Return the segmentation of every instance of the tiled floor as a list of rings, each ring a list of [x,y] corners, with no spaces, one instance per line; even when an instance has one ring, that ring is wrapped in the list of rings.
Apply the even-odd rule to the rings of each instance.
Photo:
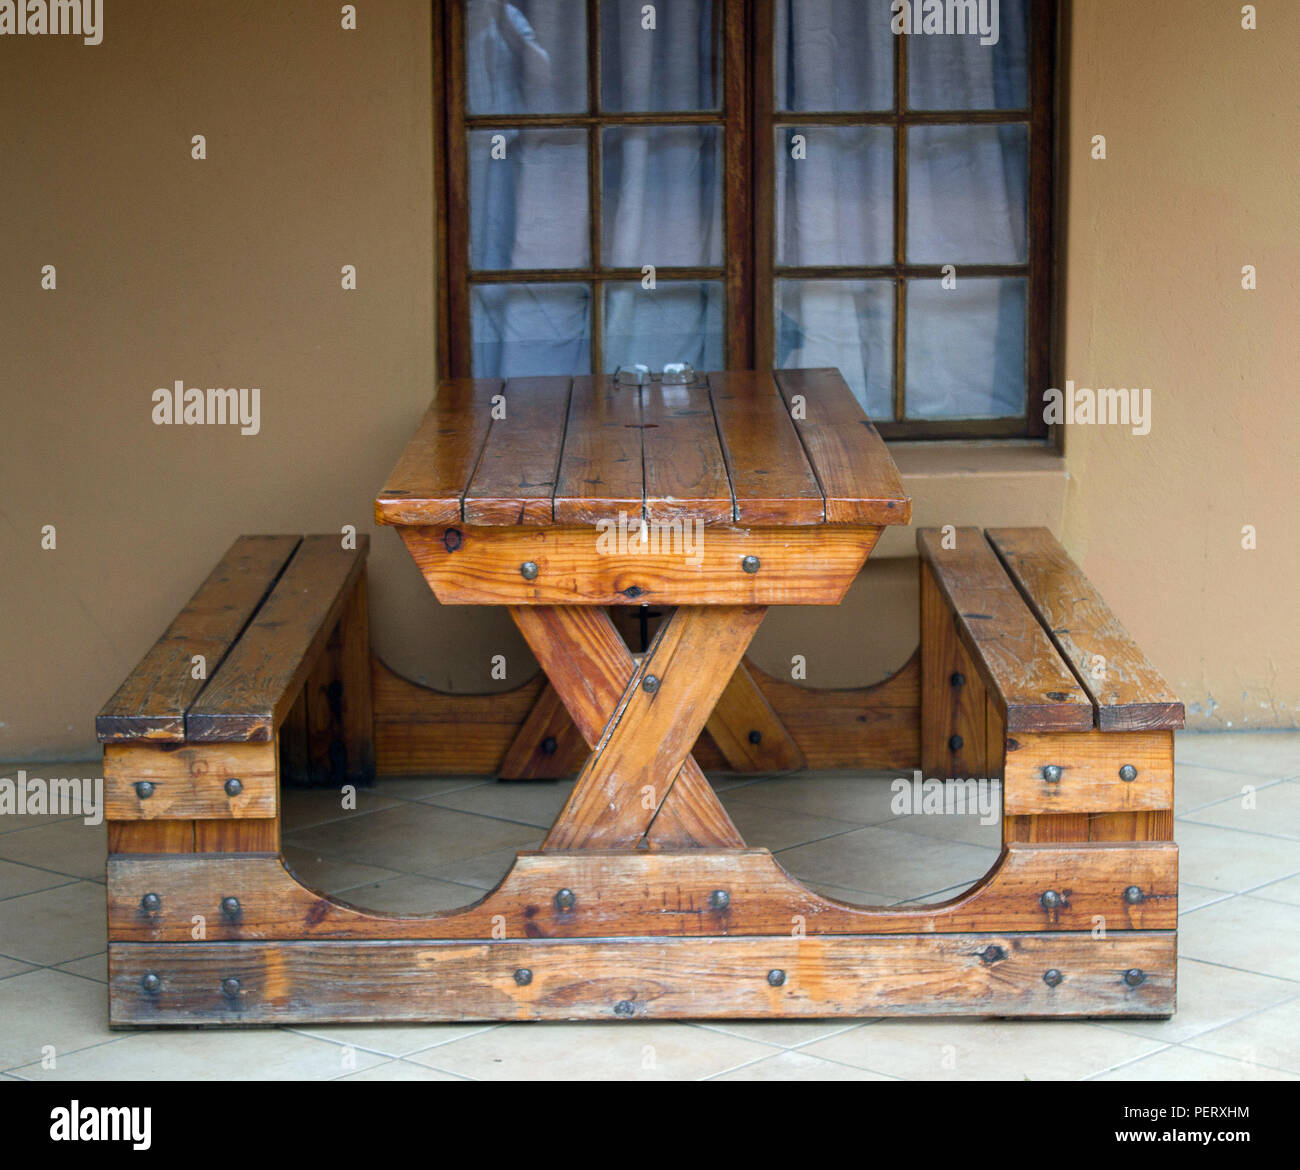
[[[110,1032],[106,1025],[103,827],[86,827],[79,818],[0,817],[0,1078],[67,1078],[678,1079],[1300,1079],[1300,733],[1179,735],[1176,836],[1181,846],[1179,1012],[1164,1022],[859,1021],[306,1027],[239,1031]],[[470,780],[386,780],[345,814],[334,792],[287,792],[284,854],[303,881],[357,904],[396,913],[462,906],[496,884],[517,849],[535,846],[568,792],[568,784],[502,785]],[[792,873],[833,897],[872,904],[945,899],[978,878],[995,859],[999,828],[972,816],[894,816],[887,779],[840,773],[717,781],[722,799],[747,840],[772,848]],[[91,766],[46,764],[27,769],[42,777],[86,775]]]

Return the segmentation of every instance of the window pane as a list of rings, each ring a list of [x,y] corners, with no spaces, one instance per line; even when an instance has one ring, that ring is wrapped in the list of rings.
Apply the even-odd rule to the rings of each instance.
[[[586,75],[586,24],[584,15],[575,20],[573,0],[469,0],[465,14],[467,99],[469,114],[521,114],[586,112],[588,105]]]
[[[720,40],[715,0],[659,0],[653,5],[655,28],[644,28],[643,4],[638,0],[603,0],[600,6],[601,40],[601,106],[605,112],[698,111],[719,109]]]
[[[588,220],[587,135],[585,130],[530,129],[526,130],[477,130],[469,134],[470,176],[470,256],[472,269],[586,267],[591,256]],[[496,153],[505,157],[494,157],[493,140],[499,141]]]
[[[890,4],[860,0],[775,0],[776,18],[774,54],[775,66],[775,107],[781,111],[875,111],[893,108],[894,62],[894,38],[890,30]]]
[[[578,374],[590,372],[591,290],[588,285],[560,283],[475,285],[471,290],[471,328],[474,377],[506,377],[555,374]]]
[[[1026,280],[1022,278],[961,278],[959,274],[955,288],[945,289],[939,280],[914,280],[908,282],[906,336],[907,369],[905,386],[906,416],[912,418],[1024,417],[1026,396]]]
[[[705,126],[610,127],[603,131],[602,152],[602,260],[606,267],[679,266],[716,266],[722,263],[721,183],[722,179],[722,133],[717,127]]]
[[[930,264],[959,263],[1025,263],[1027,252],[1026,217],[1028,131],[1026,125],[915,125],[908,130],[908,202],[907,253],[909,262]]]
[[[995,0],[984,9],[998,16],[997,42],[981,46],[981,35],[968,33],[955,35],[915,35],[907,37],[909,104],[915,110],[959,109],[1022,109],[1028,106],[1028,31],[1025,0]],[[964,11],[960,5],[954,11]]]
[[[777,280],[776,285],[776,368],[838,367],[855,396],[872,419],[892,419],[894,307],[894,283],[888,280]]]
[[[698,371],[718,370],[724,366],[723,321],[723,287],[721,282],[660,282],[655,290],[647,290],[633,282],[619,282],[606,285],[604,308],[604,360],[606,372],[640,363],[658,372],[671,362],[688,362]]]
[[[893,128],[885,126],[786,128],[777,129],[776,164],[776,264],[797,266],[889,264],[893,262]],[[806,157],[792,158],[792,137],[797,134],[803,135]]]

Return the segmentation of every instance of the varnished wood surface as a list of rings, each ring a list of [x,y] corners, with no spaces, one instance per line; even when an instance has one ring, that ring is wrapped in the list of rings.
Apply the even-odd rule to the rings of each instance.
[[[301,537],[248,535],[236,540],[203,584],[96,717],[98,740],[108,743],[144,739],[179,742],[185,739],[185,713],[215,673],[297,548]],[[193,658],[202,655],[206,668],[201,677],[195,677]]]
[[[734,934],[963,932],[973,930],[1092,932],[1100,915],[1110,931],[1175,928],[1177,917],[1178,846],[1171,843],[1010,843],[988,874],[972,888],[942,904],[872,907],[839,902],[816,893],[787,875],[766,849],[520,853],[498,887],[469,906],[425,916],[395,915],[362,909],[305,888],[275,855],[210,858],[126,856],[109,859],[109,936],[116,940],[175,942],[188,940],[194,914],[209,915],[208,934],[214,940],[319,938],[486,938],[603,937]],[[221,898],[236,896],[242,909],[235,920],[219,914]],[[164,893],[159,911],[142,912],[139,899],[150,891]],[[553,898],[562,887],[575,894],[572,909],[557,909]],[[1064,896],[1060,906],[1047,910],[1040,899],[1048,889]],[[1144,892],[1141,903],[1127,903],[1123,892],[1132,885]],[[716,889],[728,892],[728,905],[719,910],[710,897]]]
[[[907,524],[911,507],[891,456],[836,370],[804,370],[773,374],[738,371],[707,375],[691,385],[616,386],[610,376],[445,382],[374,504],[378,521],[396,525],[572,525],[619,519],[688,520],[710,525]]]
[[[306,536],[263,605],[186,716],[186,738],[191,742],[268,741],[286,716],[312,664],[349,602],[349,595],[364,569],[369,537],[358,536],[356,550],[344,550],[337,535]]]
[[[1129,812],[1173,809],[1174,766],[1172,733],[1168,731],[1134,732],[1120,735],[1094,731],[1081,733],[1019,733],[1007,739],[1003,797],[1003,815],[1070,813]],[[1043,768],[1054,765],[1062,769],[1059,781],[1045,780]],[[1124,781],[1119,772],[1127,765],[1137,770],[1133,781]]]
[[[954,532],[955,547],[945,549],[941,529],[921,529],[917,535],[919,552],[957,623],[957,629],[991,697],[997,703],[1008,733],[1019,731],[1087,731],[1094,726],[1094,706],[1009,578],[979,529],[962,527]]]
[[[546,1019],[793,1018],[880,1016],[1166,1016],[1174,1010],[1175,933],[1136,932],[1097,939],[1071,934],[1004,934],[638,939],[611,942],[552,940],[478,942],[319,942],[171,944],[112,943],[109,948],[110,1020],[118,1025]],[[141,983],[147,972],[160,978],[159,990],[147,993]],[[1042,977],[1052,967],[1064,978],[1053,988]],[[1134,987],[1123,976],[1133,969],[1143,976]]]
[[[104,814],[110,820],[149,820],[161,818],[214,818],[275,817],[278,810],[278,771],[274,743],[234,743],[203,746],[146,743],[106,745],[103,758]],[[147,781],[154,789],[147,798],[141,798],[135,785]],[[231,796],[224,787],[229,781],[238,780],[239,791]]]
[[[1162,676],[1154,668],[1085,575],[1047,528],[987,529],[987,538],[1011,577],[1090,696],[1097,709],[1097,726],[1104,731],[1176,729],[1184,726],[1184,707]]]

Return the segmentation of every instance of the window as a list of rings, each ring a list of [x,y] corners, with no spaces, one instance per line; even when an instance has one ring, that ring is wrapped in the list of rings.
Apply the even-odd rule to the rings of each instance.
[[[618,365],[688,361],[697,368],[838,366],[884,435],[898,437],[1042,435],[1042,392],[1051,382],[1051,286],[1055,6],[1051,0],[959,0],[942,6],[951,18],[997,14],[997,39],[971,31],[893,33],[890,0],[444,0],[435,15],[441,106],[440,363],[453,377],[613,371]]]

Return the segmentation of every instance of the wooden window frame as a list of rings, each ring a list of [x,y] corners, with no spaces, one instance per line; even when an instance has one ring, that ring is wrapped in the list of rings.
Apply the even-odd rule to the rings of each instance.
[[[894,417],[874,420],[883,436],[893,439],[1043,438],[1049,434],[1043,411],[1044,393],[1057,379],[1057,321],[1056,206],[1060,0],[1030,0],[1028,110],[913,111],[908,107],[907,36],[895,36],[894,109],[867,113],[780,113],[774,109],[773,28],[775,0],[720,0],[723,77],[720,111],[681,113],[596,113],[602,74],[596,0],[586,0],[588,111],[578,114],[469,116],[465,107],[464,0],[433,0],[437,299],[437,361],[439,377],[471,376],[470,288],[475,283],[581,282],[592,286],[591,343],[593,370],[603,368],[603,285],[642,279],[640,270],[601,267],[601,129],[617,125],[708,124],[723,130],[723,265],[657,268],[657,280],[720,280],[724,286],[726,367],[772,369],[775,355],[775,283],[778,278],[889,279],[894,282]],[[1027,256],[1024,265],[959,265],[959,278],[1010,275],[1026,277],[1026,416],[995,419],[902,420],[905,391],[906,280],[941,276],[940,266],[906,263],[907,126],[1010,123],[1028,125]],[[467,135],[472,129],[552,127],[588,129],[589,266],[580,268],[470,273]],[[778,127],[872,125],[894,127],[894,259],[888,266],[804,267],[775,266],[775,137]]]

